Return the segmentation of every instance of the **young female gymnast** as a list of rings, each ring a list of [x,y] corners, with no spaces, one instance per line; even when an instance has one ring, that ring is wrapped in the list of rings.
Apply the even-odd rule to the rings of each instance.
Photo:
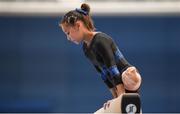
[[[113,98],[113,100],[111,100],[104,104],[104,107],[97,111],[96,113],[109,112],[113,113],[114,112],[119,112],[128,113],[135,112],[139,113],[140,111],[140,101],[138,93],[141,83],[141,77],[137,69],[137,68],[130,64],[129,64],[120,51],[118,47],[111,37],[103,32],[99,32],[95,31],[95,26],[94,28],[93,22],[90,15],[90,9],[89,5],[85,3],[81,5],[81,8],[77,8],[74,10],[72,10],[65,14],[62,19],[59,25],[67,36],[67,39],[77,44],[83,43],[83,50],[85,55],[92,63],[96,69],[101,75],[101,77],[104,82],[107,86],[112,94]]]

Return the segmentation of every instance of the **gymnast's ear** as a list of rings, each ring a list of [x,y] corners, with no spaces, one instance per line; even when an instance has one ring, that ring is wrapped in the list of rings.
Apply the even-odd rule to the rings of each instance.
[[[75,22],[75,23],[73,27],[75,30],[79,30],[79,29],[81,25],[79,24],[81,24],[80,21],[79,21]]]

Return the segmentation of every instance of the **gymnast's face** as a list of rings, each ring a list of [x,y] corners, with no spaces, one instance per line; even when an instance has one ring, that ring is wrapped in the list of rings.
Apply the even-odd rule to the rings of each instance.
[[[73,25],[75,26],[71,26],[64,23],[65,24],[61,24],[61,27],[63,31],[67,36],[67,39],[72,42],[76,44],[80,44],[82,42],[83,38],[83,34],[82,23],[79,21],[78,21]]]

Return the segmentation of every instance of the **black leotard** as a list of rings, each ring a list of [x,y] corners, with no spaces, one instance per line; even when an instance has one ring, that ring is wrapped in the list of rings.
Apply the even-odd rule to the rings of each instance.
[[[121,75],[124,70],[131,66],[124,57],[115,43],[111,37],[104,33],[100,32],[95,34],[89,46],[84,42],[83,45],[83,50],[85,55],[92,63],[96,69],[101,75],[101,77],[106,84],[109,88],[113,88],[114,86],[122,83],[122,80]]]

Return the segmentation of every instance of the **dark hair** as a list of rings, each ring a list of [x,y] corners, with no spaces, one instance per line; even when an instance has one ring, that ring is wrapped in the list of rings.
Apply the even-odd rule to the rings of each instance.
[[[79,20],[81,20],[87,28],[89,30],[94,31],[95,29],[93,22],[90,15],[90,8],[88,4],[82,3],[84,4],[82,4],[80,9],[76,8],[75,10],[72,10],[65,14],[62,19],[60,24],[64,24],[64,23],[71,26],[74,26],[75,22]]]

